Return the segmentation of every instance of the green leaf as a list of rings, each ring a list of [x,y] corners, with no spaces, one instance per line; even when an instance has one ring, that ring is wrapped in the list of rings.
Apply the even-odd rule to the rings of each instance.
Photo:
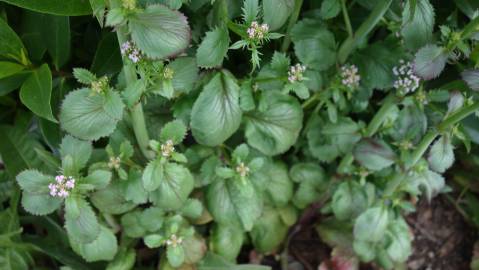
[[[118,214],[122,214],[133,209],[137,205],[134,203],[126,200],[124,194],[124,190],[121,182],[115,181],[108,185],[104,188],[97,191],[91,195],[91,201],[95,207],[101,211],[102,213],[118,215]],[[105,171],[94,171],[97,172],[103,172],[105,175],[104,179],[108,179]],[[111,177],[111,173],[108,172],[109,176]]]
[[[269,31],[274,31],[280,28],[284,25],[291,13],[294,7],[294,0],[263,0],[262,4],[263,12],[263,19],[265,23],[269,26]]]
[[[281,244],[285,239],[287,235],[289,227],[283,222],[280,215],[275,209],[271,208],[265,208],[260,218],[256,222],[251,232],[250,233],[255,249],[262,253],[267,253],[275,251]]]
[[[62,199],[58,197],[53,197],[47,192],[43,193],[39,193],[23,192],[21,204],[26,211],[34,215],[46,215],[51,213],[60,207],[62,203]]]
[[[160,133],[160,141],[165,142],[168,140],[172,140],[174,144],[178,144],[182,142],[186,135],[187,129],[184,123],[180,120],[174,120],[164,125]]]
[[[58,70],[69,60],[71,43],[70,25],[69,16],[46,16],[44,22],[43,29],[48,52],[51,57],[56,68]]]
[[[146,167],[143,173],[142,177],[143,187],[148,191],[153,191],[157,189],[161,184],[161,182],[164,177],[164,164],[159,160],[161,159],[156,159],[154,160],[149,162]]]
[[[24,66],[13,62],[4,61],[0,61],[0,79],[2,79],[6,77],[8,77],[17,73],[21,71],[25,68]]]
[[[172,69],[174,73],[173,77],[171,82],[173,87],[176,92],[184,93],[188,93],[193,90],[193,89],[198,77],[198,69],[197,64],[195,58],[191,57],[181,57],[177,58],[167,66]]]
[[[117,239],[110,229],[100,225],[98,237],[92,242],[88,243],[79,242],[74,239],[70,238],[70,243],[73,250],[84,258],[88,262],[103,261],[101,260],[109,261],[113,259],[117,253],[118,247]]]
[[[453,165],[455,159],[454,156],[453,146],[449,136],[441,136],[432,146],[429,152],[428,159],[429,164],[432,170],[437,171],[435,172],[443,173],[449,168]]]
[[[117,122],[122,119],[124,106],[120,97],[116,92],[109,91],[104,94],[100,94],[92,95],[91,90],[85,88],[68,93],[61,107],[60,118],[61,127],[74,136],[86,140],[96,140],[102,137],[107,136],[113,132],[116,127]]]
[[[230,41],[229,34],[227,28],[223,27],[220,27],[208,32],[198,48],[196,55],[196,60],[199,66],[205,68],[211,68],[221,66],[225,57],[227,53]]]
[[[97,79],[95,75],[93,73],[86,69],[82,68],[74,68],[73,71],[73,75],[77,81],[83,84],[88,85],[96,81]]]
[[[434,25],[434,8],[428,0],[415,1],[411,0],[407,1],[403,9],[402,20],[402,28],[401,33],[404,39],[406,47],[412,50],[416,50],[432,41],[432,36]]]
[[[472,69],[470,70],[466,70],[461,73],[461,75],[462,79],[466,82],[469,87],[470,88],[475,91],[479,91],[479,70],[477,69]]]
[[[67,134],[62,140],[60,147],[60,152],[62,159],[68,155],[72,157],[75,168],[79,170],[85,167],[92,153],[93,148],[90,142],[77,139]]]
[[[88,176],[83,179],[83,183],[92,185],[95,189],[102,189],[108,186],[112,178],[112,174],[110,171],[102,170],[98,169],[100,170],[95,170],[88,175]]]
[[[370,208],[364,212],[356,219],[354,227],[354,233],[355,241],[357,240],[362,241],[377,242],[382,240],[386,232],[389,221],[388,218],[388,210],[384,207],[374,207]]]
[[[320,15],[322,19],[327,20],[333,18],[337,16],[341,10],[341,2],[337,0],[324,0],[321,4]]]
[[[185,258],[184,262],[185,264],[194,265],[200,261],[204,256],[207,250],[207,246],[206,245],[205,240],[203,237],[196,235],[191,235],[193,236],[188,236],[183,239],[183,242],[182,247],[184,248]]]
[[[239,107],[239,88],[233,75],[225,70],[216,74],[204,87],[201,93],[193,105],[191,116],[191,127],[194,138],[201,144],[211,146],[215,146],[221,144],[233,134],[239,128],[242,113]]]
[[[37,115],[53,122],[57,122],[53,115],[50,100],[51,100],[52,84],[52,76],[49,68],[47,64],[43,64],[42,66],[31,73],[31,74],[23,84],[20,91],[20,98],[23,104],[29,108],[33,112]]]
[[[410,140],[413,142],[418,142],[422,137],[425,133],[427,129],[427,117],[422,109],[415,105],[411,105],[403,108],[399,113],[398,117],[395,121],[394,125],[390,131],[391,136],[397,141]]]
[[[267,183],[265,192],[272,203],[276,206],[280,207],[284,207],[289,202],[293,195],[293,183],[289,177],[288,171],[286,165],[281,162],[277,161],[268,164],[262,168],[262,169],[269,178]]]
[[[100,233],[100,226],[96,216],[89,204],[83,199],[79,198],[75,198],[78,206],[79,211],[80,211],[78,215],[74,215],[68,211],[65,214],[65,226],[70,240],[81,243],[92,243],[96,239],[97,239]]]
[[[22,190],[32,193],[48,193],[49,189],[48,188],[48,184],[54,182],[54,178],[51,176],[45,175],[40,172],[36,170],[26,170],[17,175],[16,179],[18,183]]]
[[[233,270],[271,270],[271,267],[267,266],[258,265],[252,264],[248,264],[236,265],[213,253],[208,252],[203,260],[198,264],[198,270],[226,270],[224,269]]]
[[[258,16],[259,10],[259,5],[258,0],[244,0],[243,2],[243,6],[242,10],[243,14],[242,14],[245,24],[247,25],[251,24],[251,22],[256,20]]]
[[[150,194],[150,198],[153,203],[163,209],[170,210],[175,210],[181,208],[188,198],[188,196],[194,188],[194,179],[188,169],[180,165],[173,163],[167,163],[164,168],[164,174],[157,189]]]
[[[121,218],[121,223],[124,233],[129,237],[133,238],[137,238],[142,237],[147,233],[145,228],[142,227],[140,223],[141,212],[138,210],[136,211],[131,212],[124,214]]]
[[[92,63],[90,69],[93,72],[98,76],[108,75],[112,75],[117,73],[121,71],[122,65],[122,59],[119,47],[117,38],[116,33],[110,32],[105,34],[98,44]]]
[[[185,259],[185,254],[184,249],[182,245],[179,245],[175,246],[168,246],[167,249],[167,253],[166,251],[168,261],[171,265],[172,266],[176,268],[182,265]]]
[[[244,230],[248,231],[251,230],[255,220],[260,216],[262,209],[262,201],[254,186],[249,180],[245,181],[241,181],[235,178],[227,180],[218,180],[208,186],[206,196],[208,209],[217,223],[237,226],[241,224]]]
[[[136,253],[134,249],[132,248],[129,249],[125,248],[121,248],[116,254],[113,260],[108,265],[106,269],[107,270],[129,270],[134,268],[136,257]]]
[[[445,67],[446,62],[448,58],[444,48],[434,45],[429,44],[423,47],[417,52],[415,56],[414,67],[414,72],[425,80],[429,80],[438,77],[441,73]]]
[[[387,236],[389,243],[386,248],[387,253],[391,258],[393,260],[397,262],[405,262],[412,253],[412,249],[411,245],[412,239],[409,227],[405,221],[402,217],[400,217],[389,225]]]
[[[15,60],[20,63],[26,64],[25,61],[25,49],[23,44],[21,40],[17,35],[3,19],[4,18],[0,18],[0,56]]]
[[[181,211],[181,215],[192,220],[200,218],[203,212],[204,208],[202,202],[197,199],[188,199],[184,206],[182,207]]]
[[[173,56],[185,50],[189,44],[190,40],[190,29],[186,18],[182,13],[170,9],[162,5],[150,5],[144,10],[136,12],[129,20],[129,29],[133,40],[138,47],[150,58],[165,58]]]
[[[165,240],[164,236],[163,236],[159,234],[152,234],[145,237],[144,238],[144,242],[147,247],[152,248],[156,248],[161,246],[164,244]]]
[[[327,186],[327,182],[325,176],[323,168],[316,164],[312,163],[297,163],[291,168],[289,173],[291,178],[294,182],[299,183],[299,187],[296,191],[293,198],[294,204],[300,208],[304,208],[311,203],[319,199],[321,195],[321,192],[325,190]]]
[[[92,13],[91,7],[88,1],[78,0],[51,0],[47,1],[29,0],[1,0],[1,1],[23,8],[43,13],[54,14],[54,15],[73,16],[88,15]]]
[[[251,110],[255,109],[256,106],[255,101],[253,95],[253,91],[251,83],[251,81],[248,81],[241,84],[239,97],[240,101],[240,106],[243,112],[251,111]]]
[[[336,60],[336,46],[334,36],[325,26],[322,22],[310,19],[304,19],[296,24],[291,31],[291,38],[294,44],[295,53],[299,60],[309,68],[320,70],[326,70],[334,64]]]
[[[275,91],[269,91],[262,94],[260,102],[260,108],[247,115],[246,121],[245,134],[248,144],[262,152],[264,154],[272,156],[286,152],[296,141],[302,126],[303,112],[300,105],[295,98],[281,94]]]
[[[363,166],[370,170],[375,171],[383,169],[388,167],[392,165],[396,160],[396,155],[387,143],[381,140],[377,139],[365,138],[359,142],[356,146],[353,151],[354,158]]]
[[[360,214],[366,210],[368,206],[368,198],[366,193],[362,186],[358,183],[354,181],[348,181],[340,184],[337,189],[334,193],[332,199],[332,205],[333,212],[338,220],[348,220],[356,218]]]
[[[234,261],[239,254],[244,240],[244,234],[242,228],[237,226],[231,225],[215,224],[210,234],[209,244],[211,251],[221,256],[229,261]]]
[[[136,80],[132,83],[127,85],[123,92],[122,93],[123,98],[126,104],[130,109],[140,102],[140,100],[146,89],[146,81],[141,79],[140,80]]]
[[[120,8],[112,8],[114,9],[110,9],[106,17],[105,25],[107,26],[114,27],[123,23],[124,23],[125,19],[125,14],[124,9]]]

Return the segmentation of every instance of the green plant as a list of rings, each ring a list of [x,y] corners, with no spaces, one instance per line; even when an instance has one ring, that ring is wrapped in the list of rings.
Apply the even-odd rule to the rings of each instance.
[[[411,252],[411,236],[403,215],[414,211],[414,201],[422,194],[428,199],[448,190],[442,175],[455,161],[454,149],[460,140],[469,150],[474,132],[462,125],[463,118],[472,117],[479,107],[475,91],[479,90],[478,47],[479,18],[469,1],[443,1],[437,6],[456,9],[453,14],[436,11],[428,0],[377,1],[229,0],[108,0],[29,1],[3,0],[0,29],[0,104],[3,108],[0,151],[5,169],[0,172],[1,198],[6,206],[1,213],[0,264],[7,269],[28,269],[40,252],[51,261],[40,261],[39,266],[65,265],[75,269],[151,269],[157,265],[161,269],[232,269],[242,246],[249,243],[262,254],[278,252],[302,211],[319,206],[323,219],[316,227],[322,239],[333,247],[333,260],[347,261],[350,269],[358,268],[359,261],[374,261],[386,269],[402,266]],[[136,255],[143,244],[156,252],[151,258]],[[243,265],[236,269],[262,269],[267,266]],[[72,17],[92,14],[97,18]]]

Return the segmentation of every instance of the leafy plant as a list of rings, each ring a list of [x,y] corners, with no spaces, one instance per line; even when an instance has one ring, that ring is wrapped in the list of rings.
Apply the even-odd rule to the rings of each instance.
[[[0,74],[1,138],[0,201],[4,202],[0,212],[0,264],[3,269],[67,266],[73,269],[268,269],[264,266],[234,264],[244,244],[263,254],[280,252],[290,230],[306,212],[319,206],[323,217],[317,226],[320,237],[333,248],[331,264],[357,270],[360,261],[377,263],[387,270],[402,266],[411,253],[411,234],[404,215],[414,211],[414,203],[421,195],[429,200],[448,189],[443,175],[456,161],[455,152],[462,142],[468,151],[477,142],[477,131],[470,123],[477,123],[479,76],[478,46],[479,18],[468,1],[439,1],[436,7],[429,0],[379,1],[227,0],[110,0],[26,1],[2,0],[0,26]],[[452,16],[437,8],[443,5],[455,10]],[[138,255],[148,248],[154,255]],[[40,253],[50,260],[34,260]],[[331,269],[325,261],[319,269]]]

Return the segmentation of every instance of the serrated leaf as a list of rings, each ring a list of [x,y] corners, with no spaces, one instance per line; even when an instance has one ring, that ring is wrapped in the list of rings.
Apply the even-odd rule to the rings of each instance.
[[[54,178],[51,176],[42,174],[42,173],[36,170],[27,170],[22,172],[16,176],[16,180],[19,185],[23,191],[26,191],[32,193],[48,193],[49,189],[48,188],[48,184],[54,182]]]
[[[294,0],[263,0],[262,4],[263,14],[263,19],[265,23],[269,26],[269,31],[274,31],[280,28],[284,25],[291,13],[293,9],[294,5]]]
[[[183,204],[187,201],[188,196],[194,188],[194,179],[188,169],[180,165],[173,163],[167,163],[164,168],[164,174],[157,189],[150,194],[150,198],[153,203],[159,207],[166,210],[175,210],[181,208]]]
[[[159,159],[155,159],[155,160],[149,162],[144,171],[143,172],[142,179],[143,187],[148,191],[153,191],[157,189],[161,184],[161,180],[164,176],[164,166]]]
[[[449,136],[441,136],[432,146],[429,152],[428,159],[429,164],[432,170],[437,171],[435,172],[443,173],[449,168],[453,165],[455,159],[454,155],[453,146],[450,140]]]
[[[92,153],[93,148],[90,142],[77,139],[67,134],[62,140],[60,147],[60,152],[62,159],[68,155],[72,157],[75,168],[79,170],[85,167]]]
[[[179,246],[168,246],[167,249],[167,253],[166,251],[168,261],[171,265],[172,266],[176,268],[182,265],[185,259],[185,254],[184,249],[182,245],[177,245]]]
[[[83,243],[70,238],[70,243],[73,250],[84,258],[87,262],[104,261],[102,260],[108,261],[112,260],[115,256],[118,249],[118,245],[117,240],[114,234],[109,229],[104,226],[100,226],[99,231],[98,237],[92,242],[88,243]]]
[[[286,152],[296,141],[302,126],[303,112],[299,103],[292,97],[284,95],[274,91],[269,91],[262,94],[260,102],[260,108],[247,115],[246,121],[245,134],[248,144],[257,149],[264,154],[272,156]]]
[[[245,24],[249,25],[251,22],[256,20],[259,12],[259,5],[258,0],[244,0],[243,2],[243,6],[242,10],[243,14],[242,14]]]
[[[389,222],[388,217],[388,210],[384,207],[374,207],[369,209],[364,212],[356,219],[354,227],[354,234],[355,240],[363,241],[376,242],[380,241],[384,237]]]
[[[74,68],[73,71],[73,75],[78,82],[88,85],[95,81],[96,81],[96,77],[93,73],[86,69],[82,68]]]
[[[79,198],[76,198],[78,207],[80,213],[74,216],[70,213],[66,212],[65,215],[65,225],[68,235],[70,239],[80,243],[92,243],[96,239],[97,239],[100,233],[100,226],[96,216],[90,205],[83,199]]]
[[[144,10],[138,12],[129,18],[129,28],[132,38],[135,43],[148,57],[161,59],[173,56],[181,52],[186,49],[190,41],[190,28],[188,24],[187,19],[182,13],[172,10],[165,6],[161,5],[150,5]]]
[[[365,191],[360,184],[354,181],[348,181],[340,184],[337,189],[334,193],[332,199],[332,205],[333,212],[338,220],[347,220],[356,218],[360,214],[365,211],[368,206],[368,199],[367,195]]]
[[[53,197],[48,194],[48,192],[44,193],[37,193],[23,192],[22,199],[21,203],[23,208],[28,212],[34,215],[46,215],[51,213],[60,207],[62,203],[61,199],[57,197]]]
[[[293,195],[293,183],[289,177],[288,171],[286,165],[281,162],[277,161],[264,166],[262,169],[269,178],[266,188],[265,192],[272,204],[278,207],[284,207],[289,202]]]
[[[479,71],[478,69],[475,69],[471,70],[466,70],[461,73],[461,76],[462,78],[472,90],[477,91],[479,91]]]
[[[122,119],[124,106],[120,97],[116,92],[109,91],[103,95],[101,94],[92,95],[91,90],[85,88],[68,93],[63,103],[60,114],[60,121],[62,128],[74,136],[86,140],[96,140],[102,137],[107,136],[113,132],[116,127],[117,122]]]
[[[114,181],[104,188],[99,190],[95,192],[91,195],[91,201],[95,207],[103,213],[116,215],[124,213],[133,209],[137,205],[134,203],[126,200],[122,183],[118,181]]]
[[[261,216],[255,223],[254,227],[250,233],[255,249],[262,253],[267,253],[275,251],[281,244],[285,239],[287,235],[289,227],[283,222],[277,210],[269,207],[264,209],[264,210]]]
[[[231,225],[215,224],[210,234],[209,244],[211,251],[217,254],[230,261],[234,260],[238,255],[240,251],[245,237],[242,228],[237,226]]]
[[[50,102],[51,98],[52,86],[52,76],[49,68],[47,64],[43,64],[41,67],[33,71],[23,84],[20,91],[20,98],[23,104],[29,108],[33,112],[37,115],[53,122],[57,122],[53,115]]]
[[[160,141],[165,142],[168,140],[172,140],[174,144],[178,144],[182,142],[186,135],[187,129],[187,128],[184,123],[180,120],[174,120],[164,125],[160,133]]]
[[[378,139],[365,138],[359,142],[356,146],[353,151],[354,158],[363,166],[370,170],[374,171],[383,169],[392,165],[396,160],[396,155],[394,152],[386,142]]]
[[[444,48],[440,47],[436,45],[427,45],[423,47],[416,53],[414,63],[414,72],[425,80],[429,80],[438,77],[441,73],[445,67],[446,62],[448,58]]]
[[[327,187],[327,182],[325,178],[325,174],[323,168],[316,164],[312,163],[297,163],[291,168],[289,173],[291,178],[294,182],[299,183],[299,187],[295,192],[293,199],[294,204],[300,208],[304,208],[311,203],[315,201],[320,197],[321,193]]]
[[[222,71],[214,76],[204,87],[200,95],[195,102],[191,114],[191,127],[194,138],[201,144],[212,146],[218,145],[222,143],[232,135],[239,127],[242,113],[239,106],[239,88],[233,75],[226,71]]]
[[[336,0],[325,0],[321,3],[320,14],[321,18],[325,19],[326,20],[333,18],[337,16],[341,10],[341,5],[340,1]]]
[[[404,38],[406,47],[412,50],[416,50],[430,42],[432,40],[432,36],[435,19],[434,9],[429,0],[423,0],[419,1],[407,1],[403,9],[402,20],[402,27],[401,34]]]
[[[228,50],[230,41],[229,34],[227,29],[223,27],[220,27],[208,32],[198,48],[196,55],[196,60],[199,66],[205,68],[211,68],[221,66],[226,55]]]
[[[95,170],[88,175],[88,176],[83,179],[83,183],[89,184],[93,186],[96,189],[102,189],[106,187],[110,182],[112,177],[112,173],[110,171],[102,170]]]
[[[197,64],[195,58],[191,57],[181,57],[177,58],[167,66],[172,69],[174,73],[172,80],[172,86],[176,92],[184,93],[188,93],[193,90],[193,89],[198,77],[198,69]]]

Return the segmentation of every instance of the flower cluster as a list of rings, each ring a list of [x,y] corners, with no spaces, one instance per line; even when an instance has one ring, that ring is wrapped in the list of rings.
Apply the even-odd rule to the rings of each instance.
[[[167,157],[171,156],[171,155],[175,150],[174,145],[172,140],[168,140],[163,144],[161,146],[161,153],[163,157]]]
[[[174,74],[174,70],[168,67],[165,67],[163,70],[163,74],[162,74],[164,79],[169,80],[171,80],[172,79]]]
[[[75,186],[75,180],[72,176],[67,177],[63,175],[59,175],[55,177],[55,183],[50,183],[48,187],[49,187],[50,191],[50,195],[54,197],[58,197],[65,198],[69,196],[69,191],[71,191]]]
[[[341,83],[345,86],[351,89],[357,88],[359,85],[361,78],[359,74],[358,73],[358,68],[354,65],[345,65],[341,67]]]
[[[121,160],[120,157],[110,157],[109,161],[108,166],[110,169],[119,169],[120,167]]]
[[[261,24],[261,26],[258,22],[254,21],[253,21],[250,26],[247,30],[248,37],[251,39],[262,40],[267,34],[269,30],[269,26],[266,24]]]
[[[240,176],[244,177],[248,175],[246,174],[248,174],[250,170],[249,167],[248,167],[242,162],[236,167],[236,171]]]
[[[292,83],[297,81],[301,81],[304,79],[303,74],[305,72],[306,68],[305,66],[300,64],[296,64],[296,65],[290,67],[290,69],[288,72],[288,81]]]
[[[121,45],[120,49],[122,56],[127,57],[134,63],[138,63],[142,58],[142,55],[140,51],[132,42],[128,41],[126,41]]]
[[[136,7],[136,0],[123,0],[122,3],[123,8],[127,9],[128,10],[134,10]]]
[[[400,65],[398,68],[397,66],[393,68],[393,73],[397,78],[392,86],[396,89],[402,94],[406,94],[415,91],[419,86],[420,78],[414,74],[413,69],[413,64],[410,62],[405,62],[404,60],[400,60]]]
[[[172,235],[171,235],[170,239],[167,240],[166,243],[168,246],[177,247],[177,246],[182,244],[183,240],[182,237],[178,237],[174,234]]]
[[[108,88],[109,84],[109,80],[107,76],[104,76],[99,79],[91,83],[91,87],[92,91],[99,94],[102,93]]]

